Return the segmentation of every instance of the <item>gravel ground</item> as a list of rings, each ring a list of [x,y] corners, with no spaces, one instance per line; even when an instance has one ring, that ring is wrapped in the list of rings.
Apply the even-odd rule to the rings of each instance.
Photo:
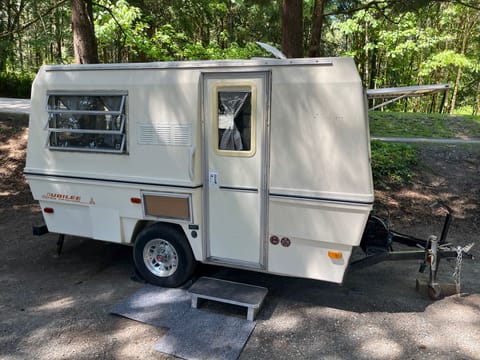
[[[133,266],[129,247],[72,237],[67,237],[62,255],[56,255],[56,237],[53,233],[38,238],[31,235],[31,225],[41,222],[40,208],[32,201],[22,176],[26,128],[0,118],[0,259],[0,359],[170,359],[174,357],[153,351],[154,344],[168,331],[108,314],[112,305],[124,299],[141,287],[142,283],[132,280]],[[347,275],[342,286],[316,281],[267,275],[218,267],[201,266],[198,273],[269,287],[269,294],[257,320],[257,325],[239,358],[246,359],[480,359],[480,262],[465,260],[463,264],[462,293],[434,302],[415,290],[415,279],[418,275],[418,261],[379,264]],[[442,214],[431,210],[427,205],[438,198],[452,206],[458,215],[452,226],[451,241],[461,245],[478,240],[480,188],[479,183],[480,147],[437,147],[428,145],[421,150],[422,165],[414,185],[401,189],[377,192],[378,208],[387,209],[394,227],[406,233],[426,236],[440,233]],[[236,316],[244,316],[243,311],[232,307],[209,303],[206,310],[232,313]],[[454,262],[442,261],[440,279],[451,282]],[[478,243],[473,254],[480,255]]]

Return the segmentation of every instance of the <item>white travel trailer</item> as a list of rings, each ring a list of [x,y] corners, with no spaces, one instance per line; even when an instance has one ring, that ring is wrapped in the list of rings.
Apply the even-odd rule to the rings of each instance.
[[[40,69],[32,88],[30,128],[25,172],[35,199],[40,202],[47,231],[133,245],[135,265],[148,282],[165,286],[179,286],[192,275],[197,261],[272,273],[341,283],[348,265],[352,249],[360,243],[374,200],[370,159],[368,117],[364,90],[354,62],[349,58],[316,58],[312,59],[264,59],[237,61],[168,62],[163,63],[45,66]]]

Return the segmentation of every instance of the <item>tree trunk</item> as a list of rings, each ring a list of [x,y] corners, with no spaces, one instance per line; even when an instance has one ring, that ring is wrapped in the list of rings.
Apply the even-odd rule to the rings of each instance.
[[[76,63],[81,64],[98,63],[98,52],[97,43],[94,31],[92,0],[71,0],[72,23],[73,41],[75,60]]]
[[[478,19],[478,15],[476,14],[471,18],[467,17],[465,20],[465,26],[462,41],[461,49],[460,54],[464,55],[466,52],[468,41],[472,30]],[[450,107],[450,112],[449,110],[450,115],[453,115],[455,110],[456,101],[462,73],[462,67],[458,65],[457,71]]]
[[[452,115],[453,115],[455,110],[456,100],[460,83],[462,72],[462,68],[460,65],[457,69],[457,72],[454,86],[453,91],[450,107],[449,114]]]
[[[283,0],[282,7],[282,52],[289,58],[299,58],[303,57],[303,0]]]
[[[327,0],[315,0],[314,4],[312,20],[310,45],[308,55],[310,57],[318,57],[323,55],[321,49],[320,45],[322,40],[323,16],[324,7]]]
[[[474,103],[473,113],[472,115],[476,116],[480,114],[480,80],[477,85],[476,100],[475,105]]]
[[[25,0],[17,1],[4,1],[0,0],[0,14],[3,16],[0,19],[0,34],[4,34],[4,37],[0,37],[0,71],[5,71],[9,63],[13,69],[15,66],[15,39],[14,32],[18,29],[25,5]]]

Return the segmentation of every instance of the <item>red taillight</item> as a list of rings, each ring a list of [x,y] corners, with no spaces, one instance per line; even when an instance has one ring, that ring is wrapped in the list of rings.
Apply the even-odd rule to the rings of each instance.
[[[285,247],[289,247],[291,244],[291,242],[289,238],[285,237],[284,236],[281,240],[281,245]]]
[[[273,235],[273,236],[270,237],[270,243],[274,245],[280,244],[279,243],[280,241],[278,236]]]
[[[54,212],[54,209],[50,207],[47,207],[43,209],[44,213],[51,214],[55,213]]]
[[[141,199],[142,198],[136,197],[131,197],[130,201],[132,202],[130,203],[136,204],[140,204],[142,202]]]

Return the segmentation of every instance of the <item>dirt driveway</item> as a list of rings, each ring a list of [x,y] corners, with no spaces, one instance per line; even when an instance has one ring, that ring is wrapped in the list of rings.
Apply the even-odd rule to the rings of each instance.
[[[23,123],[0,119],[0,359],[169,359],[173,357],[153,351],[154,344],[166,333],[166,329],[157,328],[110,315],[109,310],[113,304],[124,299],[144,285],[131,279],[133,271],[130,248],[79,238],[67,237],[62,256],[56,256],[56,236],[51,234],[36,238],[31,235],[31,225],[42,221],[39,208],[32,200],[22,176],[26,130]],[[418,274],[418,261],[385,263],[347,275],[343,287],[321,282],[259,274],[214,267],[201,267],[199,273],[247,282],[268,287],[269,293],[254,330],[241,355],[243,359],[480,359],[480,261],[464,261],[462,296],[453,296],[434,302],[415,291],[415,279]],[[480,147],[440,146],[422,146],[421,167],[414,186],[377,193],[377,209],[389,215],[395,229],[420,236],[438,235],[441,230],[442,215],[428,206],[438,198],[453,207],[458,217],[452,225],[450,241],[461,245],[478,240],[480,221]],[[455,262],[442,261],[440,279],[451,281]],[[480,243],[472,251],[480,258]],[[211,311],[225,311],[225,308],[212,306]]]

